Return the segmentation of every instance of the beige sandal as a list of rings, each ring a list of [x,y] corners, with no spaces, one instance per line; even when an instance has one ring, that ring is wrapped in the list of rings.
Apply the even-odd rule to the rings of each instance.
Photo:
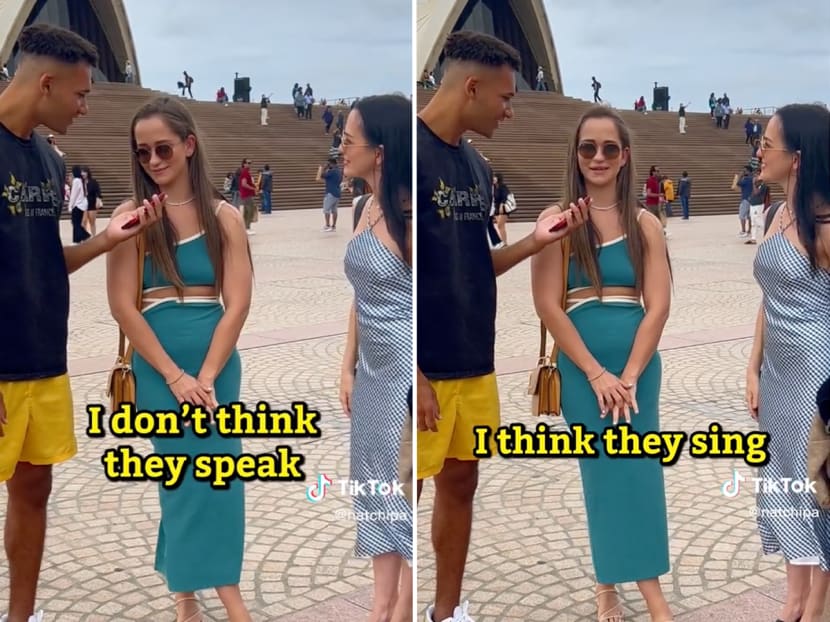
[[[624,622],[624,614],[622,604],[616,589],[611,588],[601,590],[596,593],[598,608],[599,610],[599,597],[604,594],[613,593],[617,596],[618,602],[609,609],[598,614],[598,622]]]
[[[202,614],[201,610],[192,614],[183,620],[182,622],[202,622]],[[183,597],[175,600],[175,604],[178,615],[178,608],[180,604],[189,601],[199,602],[198,598],[192,596],[190,597]]]

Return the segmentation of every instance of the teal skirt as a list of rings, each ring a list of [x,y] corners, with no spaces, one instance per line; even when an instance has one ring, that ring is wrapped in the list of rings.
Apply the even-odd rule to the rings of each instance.
[[[670,569],[666,502],[662,466],[657,458],[627,458],[606,456],[600,436],[606,427],[613,427],[611,413],[602,420],[597,398],[584,373],[561,351],[557,360],[562,380],[562,414],[569,425],[581,424],[599,436],[599,457],[579,460],[593,562],[598,584],[612,584],[657,578]],[[644,312],[642,306],[624,303],[591,301],[572,310],[569,315],[588,349],[602,366],[619,377],[625,367]],[[659,431],[659,400],[662,374],[660,356],[655,352],[638,381],[636,395],[640,413],[631,415],[631,428],[640,434]]]
[[[192,479],[192,458],[180,486],[174,489],[159,488],[161,515],[154,568],[164,576],[171,592],[187,592],[240,583],[245,529],[244,482],[236,480],[226,489],[213,489],[210,484]],[[216,326],[223,314],[223,308],[218,303],[188,303],[166,302],[145,312],[144,316],[168,355],[187,373],[196,377],[206,356]],[[186,427],[182,438],[152,438],[154,450],[157,454],[186,454],[192,457],[202,454],[242,454],[241,440],[237,438],[223,438],[214,432],[205,438],[197,438],[190,427]],[[132,361],[136,382],[136,407],[142,410],[177,410],[179,406],[163,377],[135,352]],[[213,385],[216,399],[220,405],[239,400],[241,378],[241,360],[235,349]]]

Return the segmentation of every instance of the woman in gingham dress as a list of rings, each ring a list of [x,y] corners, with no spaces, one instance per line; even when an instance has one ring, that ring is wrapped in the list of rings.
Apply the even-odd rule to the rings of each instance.
[[[412,510],[400,484],[399,462],[403,429],[409,420],[407,396],[412,384],[412,311],[411,228],[407,213],[411,214],[412,170],[411,144],[412,114],[411,101],[399,96],[376,96],[361,99],[349,114],[341,146],[345,176],[365,180],[373,192],[364,203],[345,257],[345,272],[356,294],[349,318],[348,336],[341,374],[341,403],[351,419],[350,478],[367,486],[365,493],[352,497],[357,525],[356,557],[372,557],[375,586],[370,622],[403,622],[411,619],[412,597]],[[372,493],[372,479],[380,483]]]
[[[785,478],[803,482],[807,477],[807,441],[815,412],[818,387],[830,376],[830,111],[818,105],[792,105],[779,109],[768,124],[759,152],[761,163],[760,179],[783,187],[787,200],[774,205],[767,234],[755,258],[754,274],[763,292],[747,376],[747,400],[752,416],[758,420],[760,430],[769,434],[769,462],[759,470],[764,484],[757,498],[757,518],[764,554],[782,552],[787,564],[787,595],[779,619],[784,622],[820,622],[830,575],[830,513],[820,510],[813,493],[785,485]]]

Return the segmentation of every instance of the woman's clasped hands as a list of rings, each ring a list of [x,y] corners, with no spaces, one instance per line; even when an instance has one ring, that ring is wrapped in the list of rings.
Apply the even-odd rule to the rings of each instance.
[[[600,372],[589,378],[589,382],[597,397],[601,418],[606,417],[611,412],[613,424],[617,425],[622,417],[629,425],[631,421],[631,413],[638,414],[639,410],[636,398],[636,381],[626,381],[614,375],[603,367]]]

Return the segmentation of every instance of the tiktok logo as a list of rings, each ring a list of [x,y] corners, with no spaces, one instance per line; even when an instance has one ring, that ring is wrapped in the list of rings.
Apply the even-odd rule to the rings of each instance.
[[[307,487],[306,496],[309,501],[313,503],[319,502],[325,498],[328,489],[332,484],[332,480],[324,474],[319,474],[315,484]]]
[[[739,474],[737,470],[733,470],[733,475],[731,479],[725,481],[722,485],[721,490],[723,495],[729,498],[733,498],[739,495],[740,489],[740,483],[746,479],[743,475]]]

